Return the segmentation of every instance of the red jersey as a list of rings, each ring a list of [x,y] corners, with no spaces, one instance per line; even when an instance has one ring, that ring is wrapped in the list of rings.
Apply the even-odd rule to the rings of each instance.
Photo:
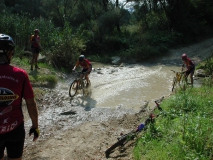
[[[191,59],[187,58],[186,61],[183,62],[187,65],[185,66],[191,66],[189,65],[194,66],[194,64]]]
[[[40,41],[40,37],[37,35],[32,35],[31,37],[31,41],[32,47],[37,48],[41,47],[39,45]]]
[[[84,59],[82,62],[78,61],[77,60],[76,66],[79,66],[80,65],[83,69],[87,69],[91,67],[91,63],[88,59]]]
[[[186,66],[188,70],[190,70],[195,67],[195,65],[191,59],[187,58],[184,62],[184,63]]]
[[[0,134],[3,134],[11,131],[20,125],[24,120],[23,114],[22,111],[22,105],[21,107],[22,101],[22,97],[25,99],[30,99],[34,97],[34,93],[27,74],[25,70],[10,65],[8,64],[2,64],[4,65],[0,65]]]

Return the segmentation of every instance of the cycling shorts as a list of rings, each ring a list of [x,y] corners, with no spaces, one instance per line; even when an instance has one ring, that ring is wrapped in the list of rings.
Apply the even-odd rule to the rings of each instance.
[[[85,68],[87,69],[83,69],[82,72],[82,73],[87,72],[87,71],[89,68]],[[90,65],[90,69],[91,67],[92,69],[92,65]],[[88,72],[89,74],[91,73],[89,72]]]
[[[6,147],[7,150],[7,156],[10,158],[18,158],[22,157],[23,153],[23,149],[24,145],[25,136],[24,121],[23,123],[19,125],[16,129],[10,132],[4,134],[0,134],[0,157],[1,159],[4,155],[4,151]]]
[[[35,54],[39,54],[40,50],[38,47],[32,47],[32,53]]]
[[[186,72],[186,75],[193,74],[194,74],[195,70],[195,66],[192,66],[192,68]]]

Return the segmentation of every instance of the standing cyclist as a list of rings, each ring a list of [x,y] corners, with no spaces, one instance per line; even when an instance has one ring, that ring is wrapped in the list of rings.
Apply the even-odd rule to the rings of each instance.
[[[26,103],[27,109],[32,122],[32,126],[30,130],[29,135],[34,134],[33,142],[37,139],[39,135],[38,122],[38,112],[36,103],[34,99],[34,93],[27,74],[25,70],[10,65],[10,62],[14,54],[14,50],[15,46],[14,42],[10,36],[4,34],[0,34],[0,160],[4,160],[4,150],[7,149],[7,156],[9,160],[21,160],[22,158],[25,137],[24,120],[22,108],[22,98],[24,98]]]
[[[35,63],[35,69],[40,69],[38,66],[38,61],[37,63],[39,54],[41,48],[40,43],[40,39],[39,34],[38,36],[39,30],[37,29],[34,30],[34,35],[32,35],[30,39],[31,43],[32,55],[33,53],[31,64],[31,70],[33,70],[33,66]]]
[[[73,70],[77,69],[75,68],[80,65],[83,69],[82,68],[82,73],[86,73],[85,76],[85,78],[87,82],[87,86],[88,86],[90,82],[89,77],[88,77],[92,69],[92,65],[90,61],[87,59],[86,59],[84,55],[80,55],[79,58],[79,59],[73,69]],[[83,78],[83,75],[81,75],[81,78]]]
[[[193,77],[195,69],[195,65],[192,60],[188,58],[186,54],[184,53],[182,56],[182,58],[183,62],[184,62],[182,66],[182,70],[183,70],[185,66],[186,68],[186,70],[182,72],[186,73],[185,74],[186,81],[187,81],[187,77],[188,77],[190,73],[191,85],[193,85]]]

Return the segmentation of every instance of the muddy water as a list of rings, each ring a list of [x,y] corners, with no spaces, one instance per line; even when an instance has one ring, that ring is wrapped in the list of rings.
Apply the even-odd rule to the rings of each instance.
[[[171,93],[171,89],[172,79],[174,74],[171,69],[178,71],[180,70],[180,67],[173,65],[168,66],[164,65],[160,65],[148,64],[144,65],[143,64],[139,65],[124,65],[124,67],[106,67],[100,68],[99,73],[97,72],[91,73],[90,77],[92,85],[92,92],[91,99],[97,103],[90,104],[95,106],[96,107],[103,107],[112,108],[119,107],[132,109],[138,111],[145,101],[151,101],[151,103],[156,99],[158,99],[163,96],[167,96]],[[96,64],[92,66],[97,70]],[[89,107],[90,103],[86,105]],[[100,66],[98,64],[98,69]]]
[[[89,88],[91,91],[91,96],[82,96],[81,92],[73,98],[70,98],[68,92],[70,83],[76,78],[72,75],[67,77],[65,82],[60,82],[56,88],[52,90],[44,88],[45,93],[37,103],[39,108],[39,117],[40,127],[43,129],[47,127],[52,133],[51,128],[55,133],[57,129],[59,132],[61,128],[66,129],[77,125],[87,121],[105,121],[110,118],[122,116],[123,114],[136,112],[148,101],[150,101],[150,106],[154,106],[153,101],[171,93],[171,82],[174,75],[171,69],[176,70],[180,70],[180,67],[175,65],[167,65],[154,63],[144,64],[125,64],[121,67],[118,67],[110,65],[105,65],[97,63],[93,63],[93,70],[90,75],[91,86]],[[29,120],[28,115],[25,110],[25,119]],[[31,123],[28,120],[26,126],[30,127]]]
[[[43,88],[46,94],[42,96],[38,101],[38,105],[40,114],[40,120],[44,126],[47,125],[61,126],[61,121],[70,121],[71,126],[74,126],[85,121],[102,120],[106,120],[110,117],[117,117],[127,113],[134,113],[140,110],[140,109],[148,100],[150,106],[154,106],[154,100],[158,99],[164,96],[165,97],[171,94],[172,80],[175,74],[170,70],[180,71],[182,62],[179,55],[172,54],[173,58],[168,61],[168,57],[164,59],[152,61],[153,62],[138,64],[122,64],[122,66],[115,66],[97,63],[93,63],[93,70],[90,75],[91,86],[88,88],[92,91],[90,96],[84,96],[80,93],[73,98],[70,98],[68,93],[70,84],[75,78],[72,74],[65,78],[66,82],[60,82],[56,88],[52,90]],[[25,120],[29,119],[28,115],[25,110]],[[196,87],[196,80],[194,85]],[[73,117],[68,119],[67,117]]]
[[[213,48],[213,38],[204,41],[200,43],[189,46],[184,47],[177,50],[171,50],[169,55],[156,59],[154,59],[148,63],[136,64],[124,64],[123,67],[114,67],[95,63],[93,64],[94,70],[91,74],[90,77],[92,85],[92,94],[91,99],[94,103],[87,103],[87,107],[92,107],[99,108],[103,107],[110,108],[114,108],[119,107],[131,109],[135,111],[138,111],[145,101],[149,101],[154,104],[153,101],[162,97],[163,96],[167,96],[171,94],[172,80],[175,74],[170,70],[180,71],[182,63],[181,56],[183,53],[187,53],[188,57],[193,60],[196,65],[206,58],[210,56],[212,52]],[[201,79],[196,79],[198,80],[194,80],[194,87],[199,87]]]

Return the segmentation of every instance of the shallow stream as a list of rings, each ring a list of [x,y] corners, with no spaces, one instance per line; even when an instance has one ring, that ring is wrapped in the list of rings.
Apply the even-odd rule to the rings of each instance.
[[[79,93],[75,98],[70,98],[68,93],[70,84],[73,80],[75,76],[71,75],[66,77],[64,82],[60,82],[56,88],[52,89],[43,88],[46,94],[40,96],[37,100],[39,111],[39,126],[41,133],[38,143],[51,137],[57,138],[57,135],[63,134],[63,130],[73,128],[82,123],[107,121],[112,118],[114,119],[122,116],[125,114],[133,114],[138,111],[148,100],[150,106],[154,106],[154,100],[168,96],[172,93],[172,80],[175,74],[170,70],[180,71],[182,63],[181,56],[185,52],[194,61],[196,65],[210,55],[213,49],[213,39],[209,39],[201,43],[171,51],[170,56],[165,56],[161,58],[155,59],[146,63],[136,64],[127,64],[123,63],[119,66],[108,65],[97,63],[93,63],[93,70],[90,75],[91,84],[90,88],[92,92],[91,96],[83,96]],[[25,108],[24,108],[26,132],[31,126],[31,122]],[[32,138],[26,137],[25,147],[34,147],[32,143]],[[194,82],[194,87],[199,87],[199,79]]]

